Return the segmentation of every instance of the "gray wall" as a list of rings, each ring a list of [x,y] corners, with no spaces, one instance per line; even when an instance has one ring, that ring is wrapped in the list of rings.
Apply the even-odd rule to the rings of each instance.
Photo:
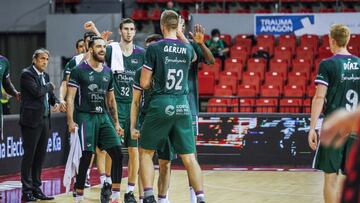
[[[46,15],[48,14],[49,8],[48,0],[0,0],[0,32],[25,31],[45,31],[45,25]]]
[[[52,55],[57,56],[61,56],[72,57],[75,53],[75,44],[76,40],[83,37],[84,30],[83,25],[86,21],[92,20],[96,25],[99,31],[108,30],[114,32],[110,39],[119,40],[118,31],[118,26],[120,22],[121,18],[120,14],[77,14],[72,15],[66,14],[68,15],[48,15],[46,23],[46,42],[47,48],[51,51]]]

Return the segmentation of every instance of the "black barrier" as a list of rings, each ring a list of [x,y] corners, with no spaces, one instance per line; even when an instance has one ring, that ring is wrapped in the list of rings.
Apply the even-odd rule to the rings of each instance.
[[[237,113],[217,114],[202,113],[199,117],[199,130],[197,146],[199,162],[203,164],[242,166],[269,167],[275,166],[298,167],[303,167],[310,168],[315,153],[309,148],[307,138],[310,126],[310,114],[241,114]],[[317,126],[321,126],[322,119],[320,118]]]
[[[21,129],[19,125],[19,115],[5,115],[4,118],[4,137],[1,141],[0,137],[0,175],[5,175],[12,174],[16,173],[20,171],[22,156],[24,152],[22,147],[23,143],[21,136]],[[52,114],[51,123],[52,128],[50,134],[48,142],[47,152],[45,162],[43,168],[53,167],[58,166],[65,165],[67,159],[67,155],[69,150],[69,142],[67,134],[67,130],[66,119],[65,114],[57,113]]]

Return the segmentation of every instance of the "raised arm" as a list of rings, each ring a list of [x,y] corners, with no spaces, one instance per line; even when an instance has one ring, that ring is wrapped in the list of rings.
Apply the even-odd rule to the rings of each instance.
[[[196,24],[194,27],[194,33],[190,32],[189,33],[190,35],[193,39],[199,46],[203,54],[205,61],[209,64],[213,64],[215,63],[215,59],[209,48],[206,45],[204,40],[205,30],[200,24]]]

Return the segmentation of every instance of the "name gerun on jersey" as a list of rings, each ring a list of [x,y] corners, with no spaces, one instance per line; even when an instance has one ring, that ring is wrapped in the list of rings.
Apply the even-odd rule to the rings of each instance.
[[[181,47],[175,46],[165,45],[164,48],[164,52],[171,53],[181,54],[185,54],[187,53],[187,49],[185,47]]]
[[[359,70],[358,63],[356,62],[350,62],[350,61],[346,63],[343,63],[344,70]]]

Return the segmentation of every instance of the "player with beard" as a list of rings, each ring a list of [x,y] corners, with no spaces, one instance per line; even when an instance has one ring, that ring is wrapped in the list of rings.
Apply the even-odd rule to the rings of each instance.
[[[113,72],[114,80],[114,87],[117,106],[119,110],[119,121],[121,126],[124,130],[124,143],[128,150],[129,155],[128,168],[128,185],[126,194],[124,194],[124,199],[125,203],[137,203],[134,195],[135,183],[137,182],[139,169],[139,163],[138,140],[131,138],[130,129],[130,113],[132,97],[132,86],[136,70],[143,66],[144,60],[144,56],[145,50],[133,44],[133,41],[136,33],[135,22],[129,18],[124,18],[119,25],[119,33],[121,38],[120,42],[111,43],[107,48],[106,55],[106,64],[110,67]],[[140,186],[139,189],[141,191]]]
[[[83,196],[86,173],[90,163],[92,156],[95,151],[96,147],[106,151],[112,159],[112,179],[113,201],[119,201],[120,195],[120,189],[122,173],[122,161],[121,142],[118,135],[123,135],[123,130],[118,123],[117,109],[114,92],[112,71],[103,63],[105,59],[106,41],[99,37],[92,37],[89,42],[89,49],[90,57],[77,66],[71,73],[68,85],[69,86],[67,98],[67,120],[69,132],[75,133],[76,129],[81,141],[83,151],[79,166],[79,172],[76,178],[76,192],[75,203],[84,200]],[[109,194],[102,195],[101,202],[109,202]],[[112,117],[113,122],[107,113],[106,106],[108,106],[108,110]],[[76,93],[78,101],[74,102]]]

